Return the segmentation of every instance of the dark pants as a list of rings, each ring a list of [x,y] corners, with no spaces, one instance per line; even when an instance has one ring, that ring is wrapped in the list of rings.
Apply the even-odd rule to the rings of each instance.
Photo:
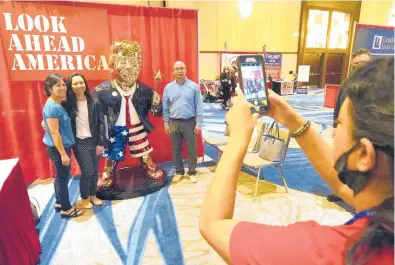
[[[73,148],[74,153],[81,170],[80,189],[82,199],[86,199],[90,196],[96,196],[96,189],[98,178],[98,169],[100,157],[96,155],[96,146],[92,138],[80,139],[76,137],[76,142]]]
[[[223,96],[224,100],[223,104],[226,108],[227,104],[228,99],[229,101],[230,95],[230,91],[231,87],[223,87]]]
[[[185,174],[184,169],[182,155],[182,140],[185,140],[187,148],[188,154],[188,175],[195,175],[196,173],[197,158],[196,141],[196,136],[194,132],[195,124],[196,126],[195,118],[192,118],[188,120],[180,120],[170,119],[169,125],[171,133],[171,138],[173,159],[176,169],[176,174]]]
[[[56,203],[60,204],[62,210],[66,211],[71,208],[69,197],[68,182],[70,178],[70,172],[71,168],[70,165],[65,167],[62,163],[61,156],[56,147],[47,147],[47,153],[49,157],[53,162],[56,170],[56,175],[54,184],[55,192]],[[66,153],[70,158],[71,152],[71,147],[65,149]]]

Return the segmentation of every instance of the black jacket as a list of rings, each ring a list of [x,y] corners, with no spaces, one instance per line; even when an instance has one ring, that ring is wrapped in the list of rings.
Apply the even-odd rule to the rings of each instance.
[[[224,72],[222,72],[220,76],[221,85],[224,90],[230,90],[233,86],[234,80],[232,83],[232,77],[230,73],[228,74],[227,74]],[[231,81],[231,83],[228,82]]]
[[[111,79],[99,85],[94,89],[93,93],[93,97],[98,98],[100,101],[103,108],[103,112],[105,116],[105,120],[108,136],[110,131],[115,124],[119,116],[122,101],[122,97],[116,88],[112,86]],[[132,101],[139,118],[143,125],[147,133],[149,133],[153,130],[154,126],[149,122],[148,117],[148,113],[152,106],[153,90],[147,86],[137,82],[136,92],[135,90]],[[157,115],[161,113],[162,109],[162,104],[159,104],[155,110],[153,110],[153,115]]]
[[[100,101],[93,97],[94,98],[88,98],[87,101],[88,110],[89,124],[91,134],[93,139],[96,146],[104,146],[105,140],[105,133],[104,118],[102,108]],[[76,138],[76,114],[72,112],[71,107],[64,103],[64,106],[70,117],[71,121],[72,129],[74,137]]]

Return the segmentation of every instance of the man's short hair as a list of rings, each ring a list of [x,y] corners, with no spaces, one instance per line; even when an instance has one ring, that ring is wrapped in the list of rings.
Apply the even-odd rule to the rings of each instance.
[[[366,56],[367,54],[370,58],[371,56],[370,50],[369,52],[368,50],[363,48],[358,48],[360,49],[357,49],[355,53],[352,54],[352,59],[353,59],[358,56],[366,54]]]

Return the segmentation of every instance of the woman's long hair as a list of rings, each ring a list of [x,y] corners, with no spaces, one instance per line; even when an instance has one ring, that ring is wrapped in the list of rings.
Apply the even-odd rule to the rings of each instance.
[[[344,84],[345,93],[351,101],[350,108],[351,116],[354,122],[353,134],[353,138],[358,140],[364,138],[369,139],[374,145],[377,152],[383,152],[394,160],[394,58],[374,60],[355,72]],[[394,249],[394,198],[389,198],[380,205],[371,210],[375,213],[370,219],[369,225],[365,229],[359,238],[347,252],[346,257],[346,265],[358,265],[363,264],[372,258],[382,249]],[[393,188],[393,182],[394,170],[392,166],[392,172],[385,172],[392,176],[392,183],[390,184]]]
[[[222,73],[225,73],[225,70],[228,70],[228,75],[230,75],[230,66],[227,65],[223,67],[223,69]]]
[[[87,82],[85,78],[82,74],[75,73],[68,78],[66,83],[67,87],[67,100],[65,103],[65,107],[72,118],[75,118],[78,112],[77,101],[76,95],[75,94],[72,89],[72,81],[74,77],[79,76],[83,79],[85,84],[86,88],[84,93],[87,99],[88,103],[92,98],[92,97],[89,90]]]

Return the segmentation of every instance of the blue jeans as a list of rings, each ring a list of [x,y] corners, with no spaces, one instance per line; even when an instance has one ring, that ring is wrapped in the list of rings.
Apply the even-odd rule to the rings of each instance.
[[[66,211],[72,207],[70,203],[69,196],[68,183],[70,176],[71,166],[64,166],[62,163],[61,156],[56,147],[47,147],[47,153],[49,157],[53,162],[56,169],[56,176],[54,184],[55,192],[56,203],[60,203],[62,211]],[[71,152],[71,147],[69,147],[64,149],[70,158]]]

